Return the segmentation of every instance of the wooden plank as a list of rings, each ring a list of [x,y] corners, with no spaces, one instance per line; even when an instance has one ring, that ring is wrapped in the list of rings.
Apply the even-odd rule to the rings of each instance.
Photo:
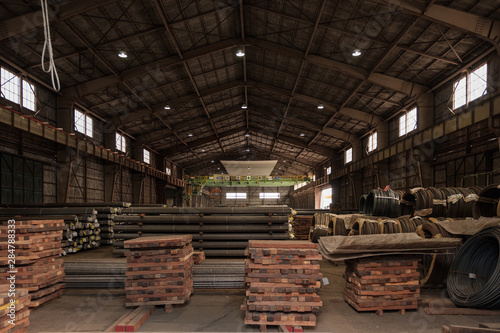
[[[104,332],[116,332],[116,326],[120,323],[135,310],[130,310],[124,314],[116,321],[107,328]]]
[[[142,305],[132,311],[127,313],[126,316],[123,316],[119,319],[120,321],[116,323],[114,330],[116,332],[125,332],[126,326],[129,322],[139,314],[144,309],[148,307],[144,305]]]
[[[125,330],[127,332],[136,332],[144,323],[151,315],[155,310],[157,308],[154,306],[147,306],[134,318],[128,323],[127,324]]]
[[[492,332],[498,333],[499,331],[500,330],[494,329],[476,327],[472,327],[453,325],[449,325],[451,326],[447,327],[449,333],[494,333]]]

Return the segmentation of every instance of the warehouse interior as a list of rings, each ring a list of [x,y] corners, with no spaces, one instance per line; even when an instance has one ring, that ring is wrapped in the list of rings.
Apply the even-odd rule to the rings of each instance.
[[[0,332],[189,332],[304,331],[319,332],[500,332],[500,2],[488,0],[212,0],[9,0],[0,2],[0,276]],[[18,325],[9,323],[15,313]],[[9,296],[14,285],[18,296]]]

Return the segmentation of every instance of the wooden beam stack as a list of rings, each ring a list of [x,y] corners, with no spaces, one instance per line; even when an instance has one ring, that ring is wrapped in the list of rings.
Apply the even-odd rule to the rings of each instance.
[[[127,267],[125,284],[126,298],[126,306],[157,305],[184,304],[193,292],[193,249],[191,243],[192,235],[166,235],[165,236],[143,237],[123,242],[127,259]]]
[[[346,285],[344,292],[345,300],[354,308],[358,311],[376,311],[381,317],[384,310],[399,310],[403,315],[406,309],[418,309],[418,299],[420,295],[418,264],[419,259],[409,256],[386,256],[382,257],[377,257],[346,260],[346,269],[345,273]]]
[[[1,284],[8,284],[7,276],[15,275],[15,283],[17,288],[24,288],[29,291],[31,300],[27,306],[32,307],[37,307],[62,295],[64,287],[64,263],[60,256],[62,252],[62,232],[65,228],[64,220],[26,220],[15,221],[15,236],[14,251],[8,247],[8,241],[9,227],[6,221],[0,223],[0,272]],[[8,255],[15,253],[15,263],[8,261]]]
[[[194,264],[200,264],[206,259],[205,257],[205,253],[202,251],[194,251],[193,254]]]
[[[250,240],[247,253],[251,259],[246,259],[245,283],[247,287],[246,292],[246,298],[242,308],[245,312],[245,324],[260,325],[263,330],[269,325],[316,326],[316,316],[322,303],[318,294],[321,284],[321,275],[319,262],[322,258],[318,250],[318,244],[314,244],[308,241],[273,241]]]
[[[18,288],[16,287],[14,295],[13,295],[9,285],[0,285],[0,333],[19,333],[26,332],[27,328],[29,325],[29,319],[30,311],[27,304],[30,302],[30,296],[27,289]],[[15,318],[14,322],[11,321]],[[15,317],[11,316],[15,314]]]
[[[312,227],[313,216],[295,216],[293,222],[293,233],[295,237],[295,239],[300,240],[308,240],[309,238],[310,231]]]

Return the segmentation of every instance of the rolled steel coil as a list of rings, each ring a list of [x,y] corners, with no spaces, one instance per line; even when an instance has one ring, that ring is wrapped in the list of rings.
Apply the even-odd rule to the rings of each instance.
[[[500,308],[500,263],[499,259],[500,245],[500,227],[496,227],[483,230],[477,234],[468,239],[458,252],[452,264],[447,280],[447,288],[450,298],[457,306],[490,309],[496,309]]]
[[[432,214],[431,212],[430,216],[435,217],[442,217],[446,216],[446,199],[445,195],[439,188],[431,187],[427,189],[431,194],[433,199],[432,210]]]
[[[473,218],[477,219],[482,216],[487,217],[500,216],[499,204],[500,194],[500,184],[496,184],[485,187],[478,193],[479,199],[474,203],[473,212]]]
[[[421,216],[427,216],[431,214],[433,206],[433,197],[432,192],[426,189],[422,188],[417,188],[409,191],[405,193],[403,197],[403,201],[406,206],[405,212],[409,212],[412,217],[416,215]]]
[[[366,214],[369,215],[378,216],[395,217],[399,216],[399,198],[398,194],[394,191],[390,189],[386,191],[381,190],[377,189],[373,189],[368,195],[365,202],[365,206],[367,207]]]
[[[328,236],[329,235],[329,231],[326,229],[314,229],[312,233],[311,234],[311,242],[316,243],[318,243],[320,237]]]
[[[364,214],[366,214],[366,202],[368,195],[369,194],[363,194],[360,199],[359,206],[359,213]]]
[[[373,220],[369,220],[362,218],[358,218],[353,224],[349,234],[351,236],[359,235],[363,235],[380,234],[380,226],[378,222]]]
[[[347,229],[345,224],[345,220],[343,218],[336,217],[333,221],[332,231],[334,236],[347,236],[349,233],[350,229]]]
[[[446,216],[454,218],[461,217],[463,216],[461,215],[464,210],[462,201],[458,198],[463,194],[456,188],[446,187],[448,188],[443,188],[441,189],[444,194],[445,194],[447,202],[447,212]],[[456,200],[455,202],[453,201]]]

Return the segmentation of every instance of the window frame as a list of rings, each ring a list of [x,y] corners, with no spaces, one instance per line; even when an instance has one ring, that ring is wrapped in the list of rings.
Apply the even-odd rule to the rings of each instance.
[[[148,149],[144,148],[143,149],[143,162],[149,165],[151,164],[151,153]]]
[[[22,107],[34,112],[36,111],[36,88],[35,86],[25,79],[21,79],[21,103]],[[26,89],[25,85],[29,86]],[[32,106],[34,107],[32,108],[27,105]],[[25,96],[29,94],[29,96]]]
[[[369,154],[373,152],[377,149],[378,143],[378,136],[376,131],[372,133],[371,133],[368,138],[367,151],[368,155]]]
[[[13,103],[20,105],[21,101],[21,90],[22,90],[20,77],[13,72],[4,67],[0,67],[0,88],[1,96],[7,100]],[[12,98],[17,96],[17,101]],[[10,76],[9,78],[8,76],[3,74],[9,74]]]
[[[471,71],[466,73],[465,75],[454,81],[453,86],[452,98],[453,104],[453,110],[459,109],[464,106],[468,106],[470,102],[474,101],[488,94],[488,62],[484,62],[484,63],[478,66]],[[483,90],[482,94],[478,94],[472,93],[481,89],[480,88],[472,87],[473,84],[483,77],[475,73],[484,69],[485,72],[484,75],[485,80],[483,84]],[[457,97],[457,89],[460,93],[459,100]],[[474,74],[479,78],[478,80],[474,79]]]
[[[273,200],[277,200],[281,198],[279,192],[260,192],[259,195],[259,199],[260,199],[267,200],[265,199]]]
[[[245,192],[226,192],[226,199],[231,200],[243,200],[247,199],[247,193]]]
[[[165,167],[165,173],[170,176],[172,173],[172,169],[168,167]]]
[[[403,113],[399,118],[399,137],[401,137],[405,136],[414,131],[417,130],[418,126],[418,111],[417,107],[415,107],[410,110]],[[410,117],[409,116],[413,114],[414,112],[414,118],[412,115],[411,119],[414,120],[414,125],[410,130],[410,126],[409,121]]]
[[[353,148],[351,147],[345,150],[344,158],[345,160],[345,164],[348,164],[352,162],[352,156]]]
[[[93,118],[88,115],[87,113],[75,108],[73,111],[74,113],[73,117],[74,125],[74,130],[88,137],[93,138],[93,133],[94,135],[93,129],[94,125]],[[84,124],[78,124],[77,119],[77,112],[81,114],[82,116],[78,119],[83,119],[80,121]],[[79,129],[80,126],[82,130]]]
[[[124,135],[119,133],[120,132],[116,132],[115,135],[115,148],[119,151],[123,153],[126,153],[127,151],[127,145],[126,140]]]
[[[326,168],[326,174],[327,176],[331,174],[332,168],[331,166],[330,166]]]

